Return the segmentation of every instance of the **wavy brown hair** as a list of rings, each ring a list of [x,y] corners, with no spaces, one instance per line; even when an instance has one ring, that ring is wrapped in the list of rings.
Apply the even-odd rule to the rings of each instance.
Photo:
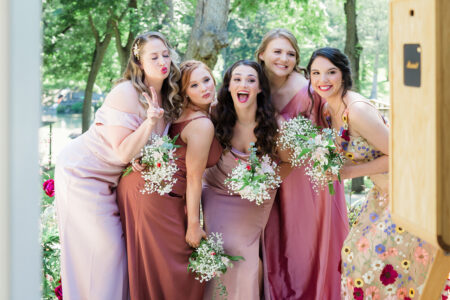
[[[255,119],[257,124],[254,130],[255,135],[257,140],[255,146],[259,155],[267,154],[271,156],[275,156],[276,148],[276,138],[278,126],[276,120],[275,109],[271,101],[270,90],[268,80],[259,64],[253,61],[245,60],[240,60],[232,65],[225,73],[222,85],[218,93],[218,103],[212,117],[216,132],[216,136],[224,149],[231,150],[231,141],[233,134],[233,129],[237,120],[237,116],[232,97],[229,91],[229,87],[232,74],[235,68],[242,65],[248,66],[256,70],[258,75],[259,85],[261,91],[257,96],[257,109]]]
[[[300,66],[300,51],[297,40],[293,34],[289,30],[282,28],[277,28],[269,31],[263,38],[259,46],[255,52],[255,58],[257,62],[261,65],[264,72],[266,72],[264,62],[258,56],[265,51],[269,43],[274,39],[279,38],[283,38],[287,39],[295,50],[296,58],[296,62],[294,67],[294,71],[306,74],[306,69],[301,67]]]
[[[148,108],[148,104],[146,100],[141,94],[145,92],[151,95],[150,89],[145,85],[145,75],[140,66],[141,66],[140,59],[142,56],[141,54],[146,43],[152,39],[160,39],[169,51],[171,59],[171,63],[169,75],[164,81],[161,89],[162,101],[162,107],[164,110],[164,116],[166,120],[174,120],[178,118],[181,113],[183,101],[179,94],[179,89],[178,82],[181,76],[180,70],[177,65],[178,57],[175,51],[171,46],[165,36],[158,32],[148,32],[138,35],[135,39],[132,45],[127,66],[121,78],[116,82],[118,83],[130,80],[133,86],[139,94],[139,101],[146,110]]]

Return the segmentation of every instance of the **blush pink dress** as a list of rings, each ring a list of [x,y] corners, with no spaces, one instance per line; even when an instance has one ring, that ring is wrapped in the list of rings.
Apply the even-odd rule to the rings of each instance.
[[[233,169],[237,165],[236,158],[246,161],[250,156],[233,149],[224,153],[216,166],[207,170],[204,175],[204,183],[202,201],[206,233],[218,232],[223,234],[224,246],[224,253],[235,256],[243,256],[246,261],[233,262],[233,267],[228,269],[226,273],[220,277],[228,292],[227,300],[249,300],[270,299],[267,289],[260,293],[258,275],[260,258],[264,263],[264,229],[268,219],[275,195],[275,189],[271,193],[271,199],[258,206],[254,203],[242,198],[236,194],[230,194],[224,182]],[[213,280],[207,283],[204,300],[221,299],[217,290],[217,282]],[[264,287],[267,288],[267,281],[266,267],[263,265],[264,277]]]
[[[127,270],[125,246],[116,198],[116,193],[115,189],[121,173],[125,166],[114,153],[111,145],[105,137],[103,126],[121,126],[135,131],[143,121],[138,115],[122,112],[104,104],[96,113],[94,123],[87,132],[69,143],[60,154],[56,162],[55,177],[55,193],[61,248],[61,274],[64,300],[84,300],[88,299],[105,300],[126,300],[128,296]]]
[[[334,183],[335,195],[331,197],[327,188],[316,193],[313,189],[310,181],[303,168],[296,168],[284,180],[279,189],[265,230],[265,244],[266,260],[271,299],[282,300],[288,299],[297,300],[329,300],[340,299],[340,278],[339,265],[341,248],[349,229],[343,184]],[[321,116],[321,112],[324,102],[318,95],[314,95],[315,100],[313,106],[306,87],[298,92],[279,113],[288,121],[300,114],[311,119],[314,124],[324,126]]]

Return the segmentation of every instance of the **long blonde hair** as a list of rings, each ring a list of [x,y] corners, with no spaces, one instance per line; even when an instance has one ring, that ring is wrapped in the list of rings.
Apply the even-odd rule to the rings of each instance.
[[[145,80],[145,75],[143,71],[140,67],[140,55],[145,44],[150,40],[156,38],[162,41],[169,51],[171,59],[171,62],[169,76],[164,80],[161,91],[162,99],[162,107],[164,110],[164,116],[166,120],[174,120],[178,118],[182,110],[183,101],[179,94],[179,87],[178,82],[181,76],[180,70],[177,65],[179,57],[173,48],[170,45],[166,37],[158,32],[147,32],[137,36],[132,45],[127,66],[121,78],[116,82],[119,83],[125,81],[130,80],[133,86],[139,94],[139,101],[146,110],[148,108],[148,104],[146,100],[141,94],[145,92],[151,95],[149,88],[144,82]]]
[[[288,40],[291,44],[295,51],[296,57],[296,62],[294,68],[295,72],[306,74],[306,69],[299,67],[300,61],[300,51],[297,40],[293,34],[289,30],[282,28],[277,28],[269,31],[263,38],[259,46],[255,52],[255,58],[257,62],[261,65],[266,74],[265,66],[263,61],[259,58],[260,54],[264,52],[269,44],[273,39],[280,38],[284,38]]]

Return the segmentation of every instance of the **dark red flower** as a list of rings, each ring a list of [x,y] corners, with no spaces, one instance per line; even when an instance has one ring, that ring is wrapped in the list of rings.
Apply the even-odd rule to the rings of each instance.
[[[359,300],[363,300],[364,298],[364,293],[362,288],[354,288],[353,295],[354,299]]]
[[[62,300],[63,298],[62,284],[61,284],[57,286],[54,291],[55,294],[58,299],[58,300]]]
[[[54,180],[52,179],[47,179],[43,184],[43,189],[45,192],[49,197],[53,197],[54,195]]]
[[[216,255],[216,253],[215,252],[211,252],[211,255]]]
[[[407,300],[413,300],[409,297],[405,297],[402,299]]]
[[[249,165],[246,166],[247,170],[251,171],[249,170],[251,170],[251,166]]]
[[[396,278],[398,277],[398,273],[396,272],[391,264],[389,264],[385,266],[380,276],[380,281],[386,286],[395,282]]]

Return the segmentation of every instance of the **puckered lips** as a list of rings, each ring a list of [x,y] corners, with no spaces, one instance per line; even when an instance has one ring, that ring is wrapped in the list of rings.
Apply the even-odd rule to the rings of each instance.
[[[168,68],[166,67],[165,67],[161,68],[161,70],[162,74],[166,74],[168,72]]]
[[[248,101],[249,97],[249,92],[245,90],[241,90],[237,92],[238,100],[240,103],[244,103]]]
[[[202,95],[203,100],[204,99],[209,99],[211,95],[212,94],[208,92]]]
[[[329,91],[332,87],[332,85],[320,85],[318,86],[319,90],[324,92]]]

